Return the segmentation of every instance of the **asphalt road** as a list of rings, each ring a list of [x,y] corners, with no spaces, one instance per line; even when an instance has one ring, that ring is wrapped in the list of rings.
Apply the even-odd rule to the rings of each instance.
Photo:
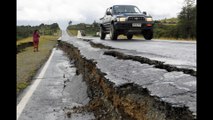
[[[111,40],[107,37],[106,40],[100,40],[100,39],[96,37],[93,37],[89,38],[84,38],[86,39],[90,39],[95,43],[100,43],[106,46],[108,46],[125,50],[129,50],[124,52],[128,53],[152,59],[153,60],[157,60],[162,62],[166,62],[164,63],[176,66],[180,68],[187,68],[192,69],[196,71],[196,42],[194,41],[184,41],[164,40],[155,40],[157,39],[151,40],[144,40],[143,38],[139,39],[135,39],[129,40],[125,39]]]
[[[196,116],[196,75],[179,71],[177,69],[171,70],[166,70],[165,66],[175,66],[172,69],[176,67],[179,68],[183,68],[188,70],[192,70],[196,72],[196,41],[185,41],[163,40],[155,40],[147,41],[143,39],[138,39],[128,40],[124,39],[118,40],[111,40],[108,38],[105,40],[101,40],[97,37],[81,37],[80,36],[81,40],[73,40],[68,36],[66,32],[63,32],[62,40],[72,44],[79,49],[83,57],[93,60],[98,68],[104,73],[106,73],[106,78],[117,86],[121,86],[130,83],[134,83],[145,88],[149,90],[151,95],[160,97],[162,100],[175,105],[181,106],[186,105]],[[134,57],[138,56],[152,60],[150,61],[156,60],[162,62],[164,67],[159,69],[151,64],[147,64],[142,62],[142,65],[138,60],[128,59],[129,55]],[[116,57],[116,54],[107,55],[106,53],[111,51],[115,51],[126,55],[124,56],[124,57]],[[96,46],[90,43],[94,43],[98,46]],[[125,56],[128,58],[126,60]]]
[[[71,108],[86,105],[90,100],[87,95],[87,88],[86,83],[82,81],[82,75],[76,75],[76,69],[74,66],[64,54],[61,50],[54,49],[49,59],[46,63],[44,67],[39,71],[38,75],[34,77],[34,82],[27,88],[25,92],[20,99],[17,104],[17,120],[86,120],[93,119],[94,117],[93,113],[84,113],[86,112],[78,113],[72,113],[69,117],[68,113],[71,112]]]
[[[52,54],[48,61],[35,78],[36,79],[31,86],[29,86],[26,92],[17,104],[17,120],[64,120],[68,119],[75,120],[85,120],[94,119],[93,113],[73,113],[69,119],[66,115],[68,111],[75,106],[85,106],[89,101],[87,93],[87,87],[81,75],[76,75],[76,69],[73,64],[69,62],[68,58],[64,56],[61,50],[54,49]],[[183,104],[189,106],[192,111],[196,113],[196,77],[179,72],[168,72],[163,69],[154,68],[152,65],[142,64],[129,60],[119,60],[113,57],[104,55],[105,50],[91,47],[88,42],[71,37],[63,30],[61,39],[79,48],[82,55],[89,59],[94,59],[97,63],[97,67],[103,72],[108,74],[105,77],[118,85],[129,83],[135,83],[149,89],[152,94],[160,97],[164,100],[176,104]],[[136,40],[122,40],[112,41],[108,39],[103,41],[96,37],[97,38],[84,38],[96,43],[100,43],[106,46],[110,46],[114,48],[119,48],[121,52],[128,54],[132,54],[160,61],[177,66],[196,70],[196,42],[154,40],[146,41],[142,39]]]
[[[110,51],[117,51],[123,54],[130,54],[133,56],[141,56],[153,60],[157,60],[173,66],[190,69],[196,70],[196,42],[182,41],[175,41],[155,40],[147,41],[142,39],[132,40],[111,40],[107,39],[105,40],[101,40],[96,37],[83,37],[80,39],[76,39],[71,37],[64,31],[62,35],[61,39],[66,42],[73,45],[78,48],[82,56],[87,59],[93,60],[100,71],[107,74],[104,76],[116,86],[121,86],[126,84],[133,83],[148,89],[153,96],[157,96],[161,98],[165,101],[175,105],[185,105],[189,107],[189,109],[193,111],[193,114],[196,114],[196,75],[194,76],[190,74],[175,70],[171,71],[167,71],[166,68],[158,68],[152,65],[145,63],[141,63],[138,61],[133,61],[135,60],[121,58],[119,59],[113,55],[112,56],[103,54]],[[92,46],[90,42],[102,44],[99,46]],[[119,49],[106,49],[102,46],[107,46]]]

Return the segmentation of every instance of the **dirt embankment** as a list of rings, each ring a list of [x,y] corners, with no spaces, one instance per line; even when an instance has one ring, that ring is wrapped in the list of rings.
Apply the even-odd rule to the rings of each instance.
[[[26,48],[32,46],[33,46],[33,42],[25,42],[27,43],[22,43],[18,45],[17,46],[17,50],[16,54],[22,51]]]
[[[105,78],[106,74],[101,72],[96,66],[96,64],[91,60],[82,57],[79,50],[74,46],[65,42],[60,42],[59,46],[62,50],[66,52],[69,58],[75,61],[75,65],[77,69],[77,74],[82,74],[83,78],[86,82],[88,86],[88,94],[91,99],[86,109],[94,112],[97,119],[106,120],[164,120],[193,120],[194,118],[191,112],[185,107],[175,107],[169,104],[162,101],[158,98],[150,95],[147,89],[141,87],[137,85],[130,83],[119,87],[115,87],[114,84]]]

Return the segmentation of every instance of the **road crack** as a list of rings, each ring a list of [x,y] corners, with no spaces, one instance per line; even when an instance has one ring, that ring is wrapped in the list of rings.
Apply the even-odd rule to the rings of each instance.
[[[77,73],[83,75],[83,78],[88,86],[88,90],[87,91],[89,96],[91,100],[88,105],[92,108],[88,109],[93,111],[96,119],[113,119],[120,120],[135,119],[137,120],[144,119],[163,120],[168,119],[172,120],[179,119],[185,119],[192,120],[196,116],[193,116],[191,111],[187,108],[181,108],[173,107],[171,103],[168,103],[159,99],[158,97],[150,95],[150,91],[148,89],[133,83],[128,83],[121,86],[114,86],[114,83],[105,77],[106,73],[104,73],[97,67],[97,63],[92,60],[82,56],[80,52],[79,48],[78,48],[72,44],[64,42],[61,42],[60,47],[69,57],[69,58],[74,60],[75,67],[77,68]],[[115,53],[115,51],[108,51],[103,54],[113,56],[122,59],[136,60],[140,61],[142,59],[136,57],[137,59],[131,56],[123,55],[118,54],[120,53]],[[145,58],[142,61],[142,63],[146,62],[153,65],[160,64],[164,64],[157,61],[153,61],[149,59]],[[80,107],[77,110],[81,111],[84,108]]]
[[[142,64],[146,63],[144,64],[154,65],[155,68],[158,68],[167,70],[169,72],[177,71],[178,72],[182,72],[186,74],[193,75],[191,76],[196,76],[196,71],[192,69],[184,68],[179,68],[175,66],[167,64],[163,64],[165,63],[160,61],[154,60],[152,60],[148,58],[140,56],[127,55],[117,51],[106,51],[105,50],[104,55],[109,55],[115,57],[119,59],[128,60],[136,61],[142,63]],[[100,43],[95,43],[93,42],[89,39],[83,39],[83,41],[89,42],[92,47],[97,48],[111,50],[116,49],[110,46],[107,46]]]
[[[105,50],[104,55],[107,55],[115,57],[118,59],[126,60],[130,60],[139,62],[143,64],[155,65],[153,67],[167,70],[169,72],[177,71],[178,72],[182,72],[186,74],[193,75],[191,76],[196,76],[196,71],[192,70],[193,69],[181,68],[177,68],[177,67],[172,65],[164,64],[164,62],[159,61],[155,60],[151,60],[151,59],[140,56],[137,56],[127,55],[120,52],[114,51],[106,51]]]

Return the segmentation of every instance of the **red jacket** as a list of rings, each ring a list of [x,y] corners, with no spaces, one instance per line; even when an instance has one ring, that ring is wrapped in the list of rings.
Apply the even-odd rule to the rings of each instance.
[[[33,34],[33,40],[34,42],[38,42],[39,40],[40,35],[38,33],[34,33],[36,34]]]

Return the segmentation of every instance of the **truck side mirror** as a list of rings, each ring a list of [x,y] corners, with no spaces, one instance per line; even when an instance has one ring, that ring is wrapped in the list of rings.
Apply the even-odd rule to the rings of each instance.
[[[148,15],[147,14],[144,10],[143,13],[144,15]]]
[[[112,15],[110,11],[108,11],[107,10],[106,15]]]

